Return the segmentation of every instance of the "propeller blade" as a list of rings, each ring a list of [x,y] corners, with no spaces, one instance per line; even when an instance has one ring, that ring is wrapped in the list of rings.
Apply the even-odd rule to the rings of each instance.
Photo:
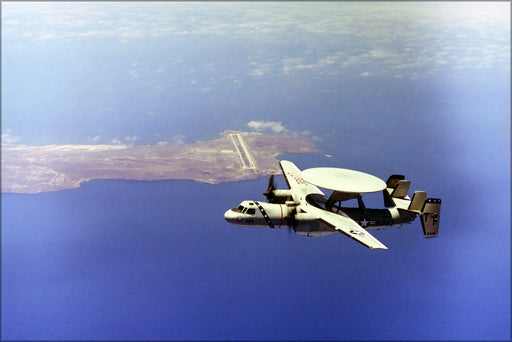
[[[269,177],[269,183],[267,188],[263,195],[265,195],[269,203],[272,203],[274,198],[274,192],[275,188],[274,179],[274,173],[271,173]]]
[[[289,227],[295,231],[297,226],[297,222],[296,217],[297,211],[295,208],[291,211],[290,216],[287,221]]]
[[[292,229],[294,230],[296,229],[290,228],[288,229],[286,230],[288,230],[288,234],[287,238],[289,241],[290,237],[291,239]]]
[[[274,177],[274,173],[271,173],[269,177],[269,184],[267,190],[267,191],[271,190],[275,190]]]

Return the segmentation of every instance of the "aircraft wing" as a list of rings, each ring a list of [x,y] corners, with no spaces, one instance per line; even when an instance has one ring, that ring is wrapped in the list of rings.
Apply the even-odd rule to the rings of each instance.
[[[388,248],[353,220],[349,217],[319,209],[310,207],[309,210],[313,209],[315,213],[323,223],[355,240],[371,249],[386,249]]]
[[[323,194],[317,187],[307,182],[302,178],[300,169],[293,163],[289,161],[283,160],[279,162],[284,176],[290,189],[292,192],[292,196],[294,201],[303,201],[308,194],[316,193]]]
[[[342,233],[364,245],[372,249],[380,248],[381,249],[387,249],[387,247],[370,234],[363,228],[350,218],[318,208],[306,204],[308,212],[315,215],[318,219],[332,228]],[[303,202],[306,196],[314,193],[323,194],[317,187],[307,182],[302,178],[300,169],[292,162],[284,160],[280,162],[281,169],[291,191],[292,195],[294,201]]]

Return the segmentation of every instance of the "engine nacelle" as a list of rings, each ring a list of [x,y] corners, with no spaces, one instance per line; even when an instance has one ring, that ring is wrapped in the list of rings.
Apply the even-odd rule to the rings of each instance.
[[[291,191],[289,190],[275,189],[277,190],[273,190],[268,194],[269,202],[279,204],[285,204],[288,199],[291,198]]]

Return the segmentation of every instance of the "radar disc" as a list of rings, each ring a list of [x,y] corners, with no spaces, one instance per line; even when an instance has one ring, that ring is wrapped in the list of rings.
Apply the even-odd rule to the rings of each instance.
[[[349,193],[369,193],[381,191],[386,188],[386,183],[378,177],[365,173],[353,170],[339,168],[321,167],[303,170],[301,173],[303,179],[307,182],[319,187],[330,190]]]

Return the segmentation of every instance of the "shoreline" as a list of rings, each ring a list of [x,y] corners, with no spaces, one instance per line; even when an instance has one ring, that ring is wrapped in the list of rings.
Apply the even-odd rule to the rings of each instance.
[[[2,145],[2,193],[36,193],[76,188],[83,182],[96,179],[138,180],[143,181],[186,179],[212,184],[255,179],[279,170],[276,156],[283,153],[309,153],[320,152],[311,139],[233,131],[224,131],[220,139],[198,142],[186,145],[147,146],[107,145],[48,145],[42,146]]]

